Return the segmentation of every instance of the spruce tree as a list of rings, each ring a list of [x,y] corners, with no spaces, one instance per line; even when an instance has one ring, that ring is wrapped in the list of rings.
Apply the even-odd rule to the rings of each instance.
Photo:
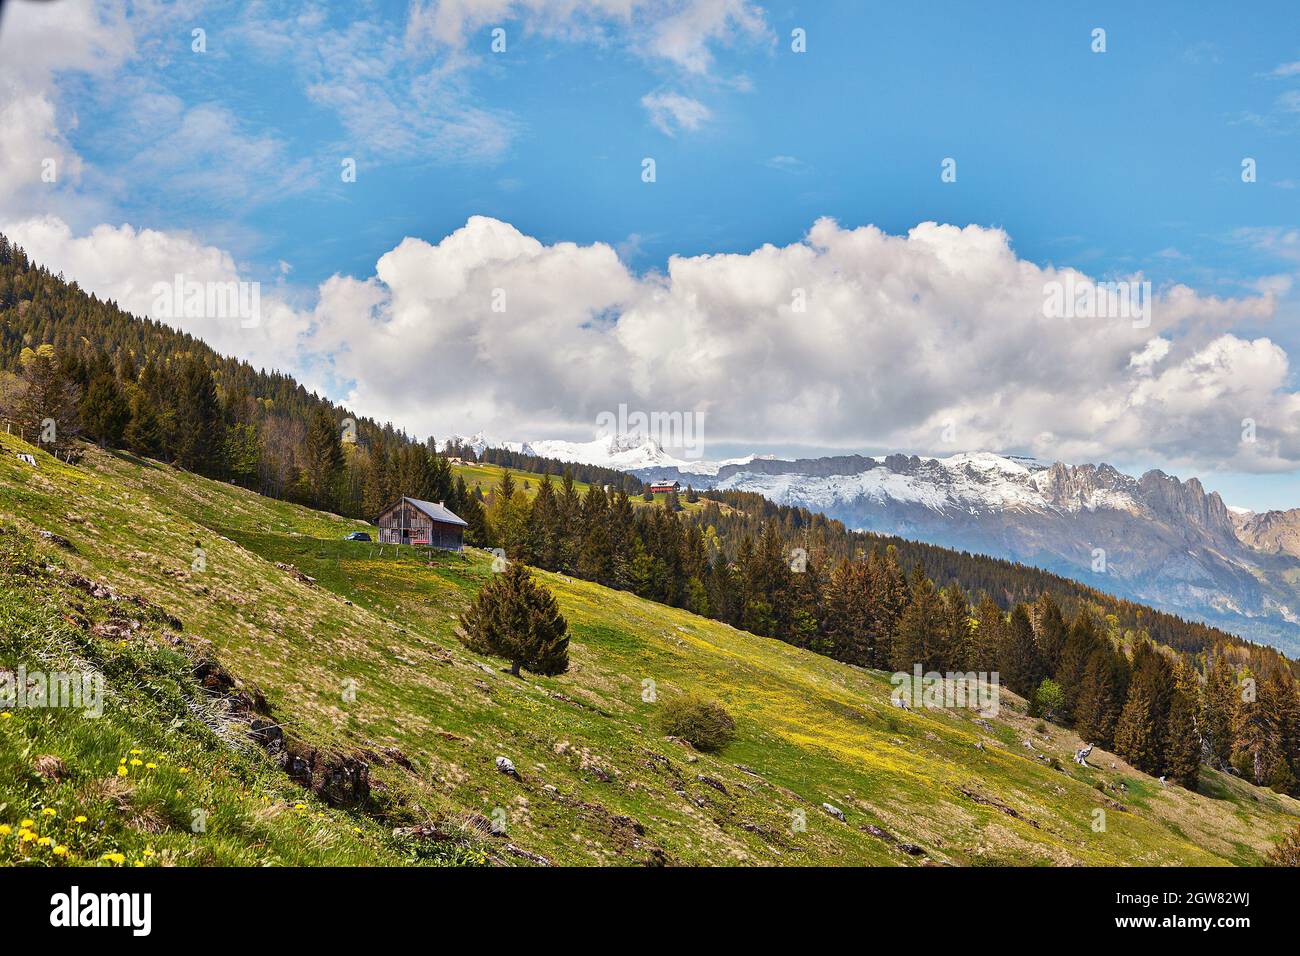
[[[1002,683],[1011,691],[1029,700],[1045,675],[1045,669],[1040,658],[1031,623],[1025,605],[1018,603],[1013,610],[1007,626],[999,661]]]
[[[130,401],[130,417],[123,435],[123,441],[128,449],[138,455],[149,458],[158,458],[162,450],[164,437],[154,396],[143,387],[136,387]]]
[[[1176,692],[1171,703],[1166,735],[1167,739],[1164,771],[1168,778],[1193,791],[1197,789],[1201,752],[1201,740],[1196,726],[1195,715],[1196,703],[1182,692]]]
[[[80,416],[83,430],[102,447],[121,447],[123,434],[130,420],[130,407],[117,381],[110,372],[101,372],[91,382],[80,403]]]
[[[498,574],[481,590],[475,601],[461,617],[461,642],[474,653],[505,658],[511,662],[511,673],[518,676],[521,669],[547,677],[561,674],[568,670],[568,648],[567,623],[550,591],[536,582],[523,564],[513,561],[505,571]]]
[[[321,405],[313,413],[307,432],[303,450],[303,479],[311,504],[321,509],[333,506],[336,496],[336,485],[343,467],[344,460],[340,437],[340,429],[330,411]]]
[[[1086,669],[1090,660],[1097,651],[1103,649],[1103,639],[1097,634],[1093,617],[1087,609],[1081,609],[1072,624],[1058,654],[1054,672],[1056,681],[1061,688],[1064,696],[1062,718],[1068,722],[1076,720],[1078,704],[1082,692]]]
[[[222,458],[223,442],[223,425],[221,408],[213,378],[210,371],[201,359],[191,355],[180,371],[175,407],[176,463],[187,470],[209,476],[218,474]]]
[[[1219,769],[1226,769],[1230,764],[1234,747],[1234,731],[1238,718],[1237,713],[1241,695],[1235,671],[1220,647],[1208,669],[1204,697],[1204,735],[1211,764]]]
[[[1003,612],[991,597],[985,593],[979,604],[976,614],[976,623],[974,627],[972,659],[972,667],[976,670],[987,673],[998,670],[1000,653],[1003,640],[1006,621]]]
[[[1075,710],[1075,730],[1083,740],[1109,750],[1114,748],[1114,734],[1124,701],[1119,682],[1117,654],[1105,649],[1097,649],[1089,659],[1078,695]]]

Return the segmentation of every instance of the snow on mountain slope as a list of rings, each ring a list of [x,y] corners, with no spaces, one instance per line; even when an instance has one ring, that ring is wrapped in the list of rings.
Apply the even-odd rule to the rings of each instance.
[[[697,460],[676,458],[665,451],[657,441],[639,436],[612,436],[583,443],[557,440],[530,441],[522,445],[526,453],[567,462],[607,467],[630,472],[636,472],[649,469],[673,469],[684,475],[713,476],[724,466],[748,464],[754,456],[721,461]]]
[[[780,463],[781,468],[760,473],[729,468],[714,487],[757,492],[784,504],[795,504],[820,510],[862,500],[879,503],[895,502],[921,505],[938,513],[1063,512],[1104,509],[1136,511],[1136,480],[1104,465],[1086,474],[1066,466],[983,453],[965,453],[943,458],[894,455],[883,459],[861,459],[865,467],[846,474],[809,475],[797,462]]]

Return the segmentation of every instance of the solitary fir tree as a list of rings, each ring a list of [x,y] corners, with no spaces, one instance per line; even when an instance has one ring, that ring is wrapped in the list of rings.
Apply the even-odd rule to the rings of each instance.
[[[511,674],[518,676],[521,668],[536,674],[551,676],[564,673],[568,668],[568,649],[567,623],[550,591],[535,582],[524,564],[512,562],[505,571],[498,574],[481,590],[474,604],[461,616],[462,642],[468,649],[477,653],[505,658],[511,662]]]

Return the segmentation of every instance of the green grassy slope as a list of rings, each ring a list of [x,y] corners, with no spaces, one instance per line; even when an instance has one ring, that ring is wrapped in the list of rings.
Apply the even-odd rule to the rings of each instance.
[[[487,463],[467,463],[452,466],[453,476],[464,478],[467,488],[472,491],[476,488],[486,496],[496,488],[507,468]],[[535,497],[542,475],[530,472],[512,470],[516,483],[530,500]],[[633,495],[630,500],[634,507],[662,506],[668,500],[668,493],[661,492],[653,495],[653,502],[644,500],[641,495]],[[701,510],[705,505],[703,498],[691,503],[686,501],[685,484],[677,499],[683,511]],[[591,485],[584,482],[574,481],[574,487],[579,496],[584,496]],[[551,476],[552,483],[558,494],[561,479]]]
[[[1300,821],[1298,802],[1207,771],[1200,796],[1162,785],[1097,750],[1090,770],[1069,762],[1078,738],[1057,727],[1039,735],[1018,701],[1004,693],[1002,713],[984,728],[969,710],[905,712],[890,706],[888,675],[860,670],[695,616],[559,575],[540,573],[571,624],[571,671],[557,678],[511,678],[498,662],[465,652],[454,636],[456,616],[491,574],[488,554],[433,554],[338,540],[360,525],[136,459],[92,450],[75,469],[40,454],[37,470],[15,459],[20,442],[0,435],[0,519],[25,543],[43,529],[68,538],[72,551],[39,541],[44,559],[147,599],[183,621],[185,633],[209,640],[222,664],[263,694],[294,738],[339,754],[395,748],[405,757],[372,763],[377,796],[371,815],[288,803],[293,786],[258,752],[235,754],[200,728],[153,726],[143,749],[175,751],[175,759],[214,767],[241,760],[290,809],[271,824],[329,826],[326,862],[386,862],[410,857],[410,846],[387,837],[393,827],[431,823],[467,837],[438,862],[487,858],[512,863],[914,864],[1258,864],[1277,836]],[[659,699],[690,689],[723,701],[738,722],[738,738],[718,755],[700,754],[656,731],[650,681]],[[263,832],[232,831],[223,851],[212,850],[166,815],[147,835],[134,834],[129,818],[116,831],[122,845],[167,844],[177,862],[298,860]],[[145,729],[124,724],[111,744],[78,746],[72,735],[50,736],[40,745],[90,780],[111,771],[128,739],[144,739]],[[21,791],[0,790],[0,822],[10,823],[63,791],[29,774]],[[15,766],[32,761],[32,713],[18,713],[0,729],[0,758]],[[210,798],[236,811],[258,788],[233,785]],[[518,778],[497,772],[498,755],[512,759]],[[192,568],[196,540],[206,552],[206,569]],[[824,802],[844,811],[843,823],[820,808]]]

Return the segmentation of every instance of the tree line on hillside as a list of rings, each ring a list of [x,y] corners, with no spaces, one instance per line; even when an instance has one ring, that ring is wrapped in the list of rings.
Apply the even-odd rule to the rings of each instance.
[[[1300,698],[1285,659],[1242,644],[1220,642],[1195,655],[1159,647],[1145,630],[1124,629],[1101,605],[1081,606],[1069,621],[1049,590],[1004,610],[987,590],[973,597],[956,580],[940,588],[919,563],[904,573],[896,546],[874,547],[863,556],[831,558],[819,551],[794,550],[779,521],[770,520],[755,537],[744,529],[732,540],[716,504],[700,510],[701,520],[688,520],[671,505],[638,508],[627,493],[592,486],[581,496],[567,473],[557,485],[544,475],[531,501],[508,471],[488,498],[485,521],[491,540],[515,560],[625,590],[859,666],[906,672],[998,672],[1003,685],[1028,700],[1031,713],[1075,728],[1086,739],[1120,755],[1141,770],[1194,788],[1202,759],[1288,793],[1297,791],[1295,771],[1300,765]]]
[[[1010,689],[1025,696],[1036,711],[1081,728],[1096,743],[1111,745],[1141,769],[1190,781],[1194,735],[1199,755],[1259,782],[1292,789],[1297,762],[1295,689],[1287,660],[1275,651],[1021,565],[896,539],[854,533],[824,516],[739,492],[706,492],[704,505],[683,510],[674,493],[661,508],[632,505],[640,483],[607,469],[569,467],[498,449],[483,457],[545,471],[534,497],[509,473],[489,495],[455,477],[447,455],[387,425],[350,415],[281,374],[256,371],[161,323],[138,319],[34,264],[0,235],[0,411],[28,436],[71,451],[78,435],[270,495],[369,519],[401,495],[444,502],[468,522],[467,543],[503,547],[515,558],[678,606],[854,664],[890,669],[999,670]],[[575,469],[593,484],[580,496]]]

